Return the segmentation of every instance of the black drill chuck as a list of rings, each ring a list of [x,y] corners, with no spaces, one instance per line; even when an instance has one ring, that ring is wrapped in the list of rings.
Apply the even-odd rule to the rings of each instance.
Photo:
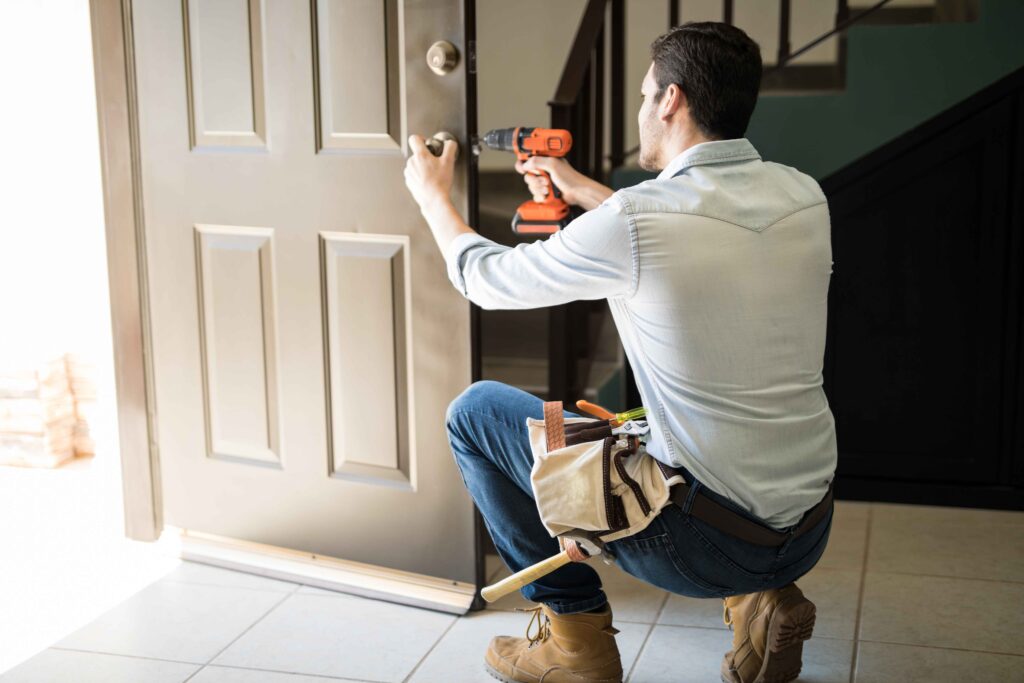
[[[499,151],[516,152],[515,139],[516,128],[505,128],[503,129],[496,129],[489,131],[484,135],[483,142],[488,148]],[[523,127],[518,129],[520,133],[520,139],[527,137],[532,133],[533,128],[527,128]]]

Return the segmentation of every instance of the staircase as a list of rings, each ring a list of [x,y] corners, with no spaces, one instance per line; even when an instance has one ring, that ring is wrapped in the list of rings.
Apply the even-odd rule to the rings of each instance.
[[[479,310],[479,334],[481,357],[481,378],[499,381],[518,387],[537,396],[549,399],[549,349],[552,312],[550,308],[520,310]],[[580,397],[594,402],[608,401],[618,406],[623,398],[616,393],[621,376],[620,344],[610,316],[606,315],[607,303],[603,301],[578,303],[575,313],[584,320],[586,333],[576,338],[589,340],[588,348],[578,349],[574,357],[575,375],[584,379],[571,396],[554,396],[553,400],[566,400],[568,405]],[[512,246],[524,240],[511,231],[510,222],[519,204],[529,198],[527,187],[518,173],[481,173],[479,188],[480,197],[478,233],[501,244]]]
[[[879,2],[804,0],[790,1],[668,0],[665,7],[667,27],[687,21],[724,20],[742,27],[761,45],[765,69],[760,110],[764,103],[828,98],[845,92],[848,88],[847,31],[852,25],[898,26],[912,32],[916,26],[978,21],[982,11],[980,0],[883,0]],[[571,402],[583,397],[620,410],[641,404],[604,300],[528,311],[478,311],[481,379],[496,379],[539,396]],[[550,101],[552,126],[572,130],[575,143],[570,161],[574,167],[614,188],[632,185],[657,175],[630,166],[639,148],[625,150],[627,120],[632,124],[635,111],[626,111],[625,74],[646,66],[625,63],[626,0],[588,0],[555,94]],[[511,232],[510,221],[517,205],[529,196],[517,172],[480,173],[479,231],[497,242],[513,246],[523,239]],[[818,15],[815,21],[793,19],[807,14]],[[604,153],[606,124],[610,149]],[[605,107],[606,81],[611,106]],[[605,49],[610,49],[611,59],[605,60]]]

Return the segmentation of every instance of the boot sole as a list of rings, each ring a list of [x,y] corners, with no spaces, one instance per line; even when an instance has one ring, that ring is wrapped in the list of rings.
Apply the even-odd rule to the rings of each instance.
[[[802,652],[803,642],[811,638],[816,617],[816,606],[804,597],[800,596],[781,602],[776,608],[769,623],[767,639],[767,648],[761,669],[751,683],[788,683],[798,677],[802,668]],[[734,677],[728,677],[723,673],[720,680],[724,683],[738,683],[739,679]]]
[[[489,675],[504,683],[521,683],[521,682],[509,677],[492,667],[489,663],[485,661],[484,665]],[[621,683],[622,679],[616,679]]]
[[[492,667],[489,663],[485,662],[484,665],[488,673],[493,677],[505,683],[520,683],[513,679],[509,678]]]
[[[769,623],[767,649],[761,670],[752,683],[787,683],[796,679],[801,672],[803,642],[811,638],[816,618],[816,606],[804,597],[795,597],[778,605]]]

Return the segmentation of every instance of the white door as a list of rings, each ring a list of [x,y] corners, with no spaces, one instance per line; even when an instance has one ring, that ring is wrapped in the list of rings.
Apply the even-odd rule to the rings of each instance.
[[[470,381],[469,305],[449,284],[441,256],[402,179],[408,133],[452,132],[464,147],[468,130],[463,0],[136,0],[131,4],[139,117],[142,199],[160,483],[166,524],[224,543],[217,563],[245,565],[230,547],[286,550],[278,555],[338,570],[320,584],[450,609],[452,597],[428,597],[455,590],[463,610],[477,581],[473,509],[447,445],[444,420],[446,406]],[[448,40],[461,54],[452,72],[438,76],[427,67],[426,52],[435,41]],[[460,155],[454,199],[465,215],[468,153]],[[374,581],[375,574],[413,587],[408,599]],[[254,570],[273,575],[269,564]]]

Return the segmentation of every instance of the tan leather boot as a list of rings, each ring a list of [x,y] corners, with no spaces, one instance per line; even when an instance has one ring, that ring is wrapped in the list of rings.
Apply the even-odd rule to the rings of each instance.
[[[492,676],[507,683],[582,683],[588,681],[607,683],[621,683],[623,674],[620,657],[614,635],[620,632],[612,626],[612,615],[610,605],[602,612],[590,612],[561,615],[555,613],[546,605],[542,604],[528,610],[534,612],[526,631],[527,639],[500,635],[493,638],[485,656],[486,668]],[[538,624],[537,634],[531,637],[530,630],[535,620]]]
[[[721,680],[725,683],[784,683],[796,679],[801,671],[803,642],[811,637],[815,619],[816,606],[805,597],[794,582],[783,587],[750,594],[724,598],[723,622],[734,630],[733,649],[726,653],[721,664]]]

